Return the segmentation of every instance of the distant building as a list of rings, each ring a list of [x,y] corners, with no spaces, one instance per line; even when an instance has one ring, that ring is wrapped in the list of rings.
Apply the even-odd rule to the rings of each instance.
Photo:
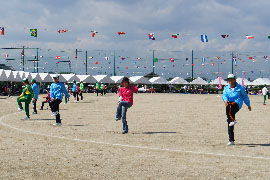
[[[8,70],[12,70],[12,69],[4,64],[0,64],[0,69]]]

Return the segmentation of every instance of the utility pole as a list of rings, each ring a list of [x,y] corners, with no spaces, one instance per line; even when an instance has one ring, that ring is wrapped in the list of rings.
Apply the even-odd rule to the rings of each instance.
[[[233,67],[234,59],[233,58],[234,54],[233,56],[233,51],[232,54],[232,75],[234,73],[233,70],[234,72]]]
[[[39,58],[38,53],[39,48],[37,48],[37,74],[38,72],[38,56]]]
[[[115,53],[115,49],[114,51],[114,76],[116,76],[116,69],[115,64],[116,66],[115,62],[116,64]]]
[[[193,49],[192,52],[192,82],[194,78],[194,66],[193,68],[194,64],[194,60],[193,53]]]
[[[23,72],[24,70],[25,56],[24,58],[25,54],[24,56],[24,45],[23,47],[22,55],[22,59],[23,63],[22,61],[23,65]]]
[[[153,67],[152,74],[154,77],[155,69],[155,53],[154,55],[155,50],[151,50],[153,51]]]
[[[86,71],[86,75],[88,74],[87,67],[87,62],[88,64],[87,60],[88,60],[87,54],[87,50],[86,53],[86,60],[85,65]]]

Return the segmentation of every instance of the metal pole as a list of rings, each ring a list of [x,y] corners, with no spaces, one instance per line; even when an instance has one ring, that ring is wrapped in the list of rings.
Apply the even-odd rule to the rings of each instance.
[[[152,74],[154,77],[155,65],[155,60],[154,51],[156,50],[153,50],[153,67]]]
[[[36,60],[36,56],[34,62],[33,60],[34,66],[34,74],[35,72],[36,66],[35,68]]]
[[[24,49],[24,45],[23,48],[23,72],[24,70],[24,63],[25,65],[24,56],[25,56]]]
[[[115,49],[114,51],[114,76],[116,76],[116,72],[115,61]]]
[[[86,72],[86,76],[88,74],[87,69],[87,61],[88,59],[87,54],[87,50],[86,53],[86,60],[85,64]]]
[[[36,65],[37,69],[37,74],[38,72],[38,47],[37,50],[37,67]]]
[[[192,52],[192,82],[194,78],[194,70],[193,67],[194,69],[193,65],[194,66],[193,62],[194,64],[193,60],[194,62],[193,53],[193,49]]]
[[[234,72],[233,67],[233,60],[234,62],[233,57],[233,51],[232,53],[232,75],[234,73],[233,70]]]

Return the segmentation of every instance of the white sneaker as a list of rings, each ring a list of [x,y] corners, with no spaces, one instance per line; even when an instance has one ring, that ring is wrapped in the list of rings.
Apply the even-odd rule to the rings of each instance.
[[[234,143],[233,141],[229,141],[227,144],[227,146],[231,146],[235,144]]]
[[[18,111],[22,111],[24,109],[18,108]]]
[[[238,122],[235,120],[232,122],[230,122],[229,126],[233,126]]]
[[[54,113],[50,116],[55,116],[60,112],[57,111],[56,112],[52,112]]]
[[[52,125],[54,126],[62,126],[62,123],[56,123],[54,124]]]
[[[29,120],[31,118],[27,116],[23,119],[25,120]]]

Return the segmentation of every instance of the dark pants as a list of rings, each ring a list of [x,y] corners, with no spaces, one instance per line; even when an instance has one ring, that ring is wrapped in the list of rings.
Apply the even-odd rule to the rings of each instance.
[[[83,100],[83,95],[81,90],[79,94],[81,96],[81,100]]]
[[[100,90],[96,89],[96,95],[98,96],[99,91]]]
[[[230,122],[234,121],[235,119],[235,114],[239,111],[239,107],[237,103],[231,104],[230,102],[229,104],[226,108],[226,112],[228,125],[228,129],[229,141],[233,141],[233,142],[235,141],[234,136],[234,126],[229,126]]]
[[[51,101],[51,104],[50,102],[52,112],[56,112],[57,113],[56,118],[56,123],[61,123],[60,115],[59,110],[59,106],[62,101],[58,99],[53,100],[55,101]]]
[[[34,100],[36,101],[32,101],[33,107],[33,112],[37,113],[36,105],[37,101],[37,99]]]
[[[79,101],[79,94],[77,92],[73,92],[73,97],[74,95],[75,100]]]

